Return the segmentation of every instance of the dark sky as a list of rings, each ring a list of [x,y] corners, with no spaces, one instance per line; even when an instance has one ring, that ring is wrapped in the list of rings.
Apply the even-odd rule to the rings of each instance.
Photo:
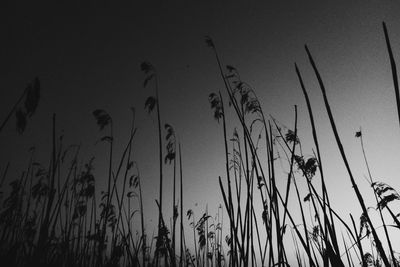
[[[153,87],[143,88],[144,76],[139,67],[142,61],[148,60],[156,67],[160,80],[160,99],[163,122],[171,124],[175,127],[183,147],[186,201],[188,210],[198,203],[198,214],[204,210],[207,202],[214,211],[221,201],[217,180],[218,175],[224,176],[222,130],[213,117],[207,100],[209,93],[224,89],[213,55],[204,42],[204,35],[212,36],[225,64],[231,64],[239,70],[242,78],[254,87],[263,105],[264,113],[270,114],[289,127],[293,124],[293,105],[298,104],[300,133],[306,154],[312,155],[311,133],[304,102],[294,70],[294,62],[298,63],[304,75],[315,110],[323,157],[330,159],[325,166],[328,179],[328,188],[332,188],[333,200],[345,214],[359,209],[346,204],[354,198],[330,130],[320,94],[303,47],[308,44],[323,75],[340,132],[357,176],[364,189],[369,190],[363,177],[366,173],[362,160],[359,144],[353,134],[362,126],[374,174],[395,187],[400,187],[396,174],[400,171],[398,163],[399,135],[391,76],[381,23],[387,21],[395,56],[400,55],[400,4],[395,1],[262,1],[249,3],[245,1],[132,1],[128,4],[70,1],[62,4],[57,1],[13,1],[1,9],[0,101],[0,119],[5,116],[29,81],[38,76],[42,83],[42,97],[37,112],[29,122],[24,135],[18,136],[15,131],[15,119],[0,134],[1,156],[0,171],[9,160],[15,173],[28,162],[28,147],[36,145],[38,157],[45,162],[50,152],[51,122],[52,113],[57,113],[57,128],[64,133],[66,143],[81,143],[83,147],[82,161],[87,161],[92,155],[96,155],[95,166],[100,182],[105,169],[105,146],[95,142],[105,134],[99,132],[91,113],[98,108],[108,111],[113,118],[115,126],[117,152],[121,151],[128,138],[130,126],[130,107],[136,107],[138,133],[135,139],[135,154],[144,180],[150,214],[154,213],[158,187],[156,182],[157,150],[156,119],[143,110],[146,97],[153,94]],[[166,179],[166,195],[171,191],[169,175]]]

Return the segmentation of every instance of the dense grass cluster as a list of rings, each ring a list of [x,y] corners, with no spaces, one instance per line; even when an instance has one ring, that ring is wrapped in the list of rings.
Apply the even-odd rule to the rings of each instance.
[[[309,49],[305,49],[319,85],[335,139],[360,208],[361,217],[341,218],[331,204],[328,189],[325,185],[323,163],[311,104],[299,67],[294,67],[307,105],[315,151],[313,156],[305,156],[297,132],[297,106],[294,107],[294,124],[292,129],[285,128],[275,119],[266,117],[254,90],[242,80],[237,69],[229,65],[224,68],[212,38],[206,37],[206,43],[214,54],[226,91],[209,94],[209,101],[215,118],[222,126],[221,134],[225,149],[225,177],[219,177],[219,184],[223,200],[215,217],[209,214],[208,209],[198,218],[184,203],[183,186],[184,182],[181,147],[173,126],[163,123],[160,105],[158,78],[155,67],[146,61],[140,65],[144,75],[144,87],[153,86],[155,95],[147,98],[145,107],[149,113],[155,112],[157,120],[159,167],[158,223],[156,233],[150,234],[151,230],[146,227],[142,187],[138,166],[133,157],[133,141],[136,133],[135,112],[133,108],[130,136],[121,155],[114,154],[114,127],[112,117],[105,111],[100,109],[93,112],[94,119],[104,136],[101,140],[107,147],[108,168],[106,188],[101,191],[95,183],[93,159],[81,166],[79,158],[80,146],[66,146],[58,133],[56,115],[53,116],[52,151],[47,167],[36,160],[34,148],[28,165],[16,180],[9,180],[7,164],[1,176],[0,242],[0,262],[14,266],[289,266],[290,259],[295,258],[297,266],[400,266],[400,260],[388,231],[387,215],[392,219],[394,228],[400,228],[397,212],[391,209],[390,202],[400,199],[399,195],[390,185],[372,179],[365,153],[361,130],[355,134],[359,138],[372,190],[367,194],[373,194],[383,233],[379,235],[370,215],[363,196],[354,178],[339,136],[320,73]],[[0,126],[0,133],[13,114],[17,115],[17,130],[22,133],[29,117],[34,114],[40,97],[40,82],[36,79],[25,90]],[[287,181],[284,190],[278,188],[275,156],[278,149],[286,157]],[[164,165],[173,167],[173,182],[172,203],[163,203]],[[386,26],[383,25],[392,72],[400,123],[400,100],[396,66],[392,53]],[[298,184],[303,182],[308,194],[301,197]],[[229,123],[226,114],[233,111],[235,119]],[[162,212],[167,204],[171,205],[171,215]],[[288,242],[294,243],[294,251],[287,249]],[[289,205],[290,194],[298,201]],[[184,232],[185,225],[190,225],[192,232]],[[346,239],[337,229],[345,228]],[[233,136],[227,134],[233,124]],[[318,186],[314,182],[319,177]]]

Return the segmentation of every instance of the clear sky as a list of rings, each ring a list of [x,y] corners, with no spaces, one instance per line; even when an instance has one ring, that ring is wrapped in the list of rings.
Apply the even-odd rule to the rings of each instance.
[[[144,111],[144,103],[148,95],[153,95],[152,87],[143,88],[144,75],[140,70],[140,63],[146,59],[156,67],[160,81],[160,102],[163,122],[174,126],[183,148],[183,159],[185,198],[185,209],[195,208],[200,216],[208,202],[210,211],[215,212],[221,201],[217,177],[225,175],[222,129],[214,119],[208,101],[208,94],[224,88],[212,53],[203,41],[206,34],[213,38],[224,63],[235,66],[241,72],[241,77],[255,88],[266,114],[270,114],[288,127],[293,126],[293,105],[299,105],[299,132],[305,154],[312,155],[311,133],[306,107],[294,69],[294,62],[298,63],[304,77],[315,113],[328,187],[335,207],[345,216],[351,212],[359,216],[360,211],[331,132],[319,89],[304,50],[307,43],[320,69],[341,137],[357,180],[365,192],[371,193],[364,178],[366,174],[359,142],[354,136],[361,126],[373,176],[399,189],[399,171],[400,128],[398,123],[390,67],[381,22],[387,22],[395,58],[400,56],[400,4],[395,1],[378,1],[132,1],[128,4],[119,4],[113,1],[104,4],[97,1],[69,1],[64,4],[54,1],[45,2],[15,1],[1,8],[0,93],[0,118],[4,118],[29,81],[38,76],[42,83],[42,95],[37,112],[29,121],[25,134],[17,136],[13,119],[0,135],[0,171],[9,160],[15,176],[29,159],[28,147],[36,145],[38,156],[45,162],[50,153],[52,112],[57,114],[57,128],[64,133],[66,144],[82,143],[83,147],[83,162],[96,155],[95,166],[99,183],[105,179],[106,146],[95,142],[105,134],[99,132],[91,111],[100,108],[105,110],[113,117],[116,134],[117,155],[127,142],[130,126],[130,106],[137,109],[137,133],[134,152],[144,183],[148,219],[156,220],[155,200],[158,195],[156,118]],[[171,167],[166,166],[165,195],[171,194]],[[166,196],[165,204],[171,200]]]

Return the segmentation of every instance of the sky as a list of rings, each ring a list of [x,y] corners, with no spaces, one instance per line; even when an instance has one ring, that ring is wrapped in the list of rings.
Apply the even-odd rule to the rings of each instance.
[[[125,3],[89,1],[48,2],[14,1],[0,10],[2,39],[0,54],[0,119],[4,118],[29,82],[38,75],[42,87],[40,103],[35,115],[30,119],[23,135],[16,134],[14,117],[0,134],[0,172],[10,161],[12,174],[17,176],[29,160],[29,147],[35,146],[38,159],[45,162],[50,154],[52,113],[57,115],[57,131],[64,134],[64,142],[68,144],[82,144],[82,163],[96,155],[94,163],[99,183],[104,182],[107,158],[107,146],[96,142],[105,134],[99,131],[92,114],[94,109],[104,109],[110,114],[114,122],[116,154],[120,155],[128,139],[131,119],[131,107],[135,107],[137,134],[134,140],[134,157],[138,164],[144,184],[147,217],[156,219],[156,206],[154,200],[158,195],[158,161],[156,117],[143,110],[146,98],[154,93],[152,85],[143,88],[144,75],[140,70],[140,63],[147,60],[155,66],[159,77],[160,105],[163,123],[171,124],[175,128],[182,146],[185,201],[185,210],[192,208],[200,216],[207,204],[211,212],[215,212],[222,201],[218,186],[218,176],[224,177],[224,154],[222,128],[214,119],[208,101],[208,94],[224,89],[212,51],[205,45],[204,36],[212,36],[224,64],[235,65],[243,79],[253,86],[261,102],[264,113],[272,116],[290,128],[293,124],[293,106],[297,104],[299,111],[299,134],[305,154],[312,155],[313,147],[307,111],[294,68],[294,62],[298,64],[309,92],[319,134],[327,184],[334,205],[343,216],[360,212],[330,127],[317,82],[305,53],[304,44],[308,45],[316,61],[327,88],[327,93],[343,144],[361,190],[371,193],[365,179],[366,171],[359,142],[353,135],[362,127],[366,151],[373,175],[377,179],[398,188],[400,134],[389,62],[382,27],[382,20],[387,23],[395,58],[400,56],[400,4],[395,1],[132,1]],[[171,166],[165,166],[165,203],[170,203],[171,187]]]

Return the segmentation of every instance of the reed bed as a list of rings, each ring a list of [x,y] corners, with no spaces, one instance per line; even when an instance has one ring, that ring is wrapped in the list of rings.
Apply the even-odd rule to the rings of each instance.
[[[28,165],[15,180],[9,177],[7,163],[3,169],[1,180],[0,243],[0,261],[11,266],[227,266],[339,266],[400,266],[400,259],[387,228],[400,228],[397,211],[393,210],[392,202],[400,199],[400,195],[390,186],[371,177],[361,129],[354,134],[359,140],[372,192],[361,192],[355,179],[336,126],[336,120],[330,106],[322,76],[309,48],[305,45],[305,51],[318,83],[335,140],[360,208],[360,214],[344,218],[339,215],[330,199],[330,192],[326,185],[322,158],[312,105],[299,66],[293,64],[309,117],[314,154],[307,157],[298,135],[298,106],[293,107],[293,124],[290,129],[271,116],[266,116],[254,89],[242,80],[236,67],[223,65],[215,42],[206,36],[206,43],[214,57],[224,86],[224,91],[211,93],[208,99],[215,119],[221,124],[221,139],[224,145],[225,175],[217,178],[224,203],[208,203],[217,207],[217,214],[209,214],[208,205],[200,215],[185,205],[183,187],[185,180],[181,144],[174,127],[163,121],[157,71],[151,63],[143,62],[140,67],[144,74],[144,87],[152,87],[155,93],[145,101],[145,109],[156,116],[158,145],[159,193],[157,201],[158,215],[147,214],[143,207],[144,197],[139,167],[134,158],[133,142],[136,133],[135,112],[133,108],[130,132],[121,155],[115,155],[114,125],[111,115],[100,109],[93,111],[94,120],[103,136],[100,141],[105,147],[104,155],[108,160],[106,189],[98,188],[94,174],[94,159],[80,165],[80,146],[65,146],[57,126],[57,116],[53,114],[51,137],[52,141],[51,156],[46,164],[38,163],[33,149]],[[40,81],[36,79],[25,89],[0,126],[0,134],[15,113],[18,133],[23,132],[30,117],[34,114],[40,100]],[[396,66],[386,26],[383,22],[383,29],[391,68],[400,124],[400,100]],[[285,187],[280,188],[277,183],[278,171],[276,159],[277,151],[283,156],[287,170]],[[370,210],[365,202],[365,194],[373,194],[380,224],[373,223]],[[156,235],[145,225],[145,216],[158,216]],[[173,184],[173,192],[165,192],[162,185],[167,181]],[[163,203],[164,196],[171,193],[172,203]],[[172,168],[172,177],[165,177],[164,168]],[[166,205],[171,206],[171,214],[162,213]],[[305,198],[299,188],[307,188]]]

